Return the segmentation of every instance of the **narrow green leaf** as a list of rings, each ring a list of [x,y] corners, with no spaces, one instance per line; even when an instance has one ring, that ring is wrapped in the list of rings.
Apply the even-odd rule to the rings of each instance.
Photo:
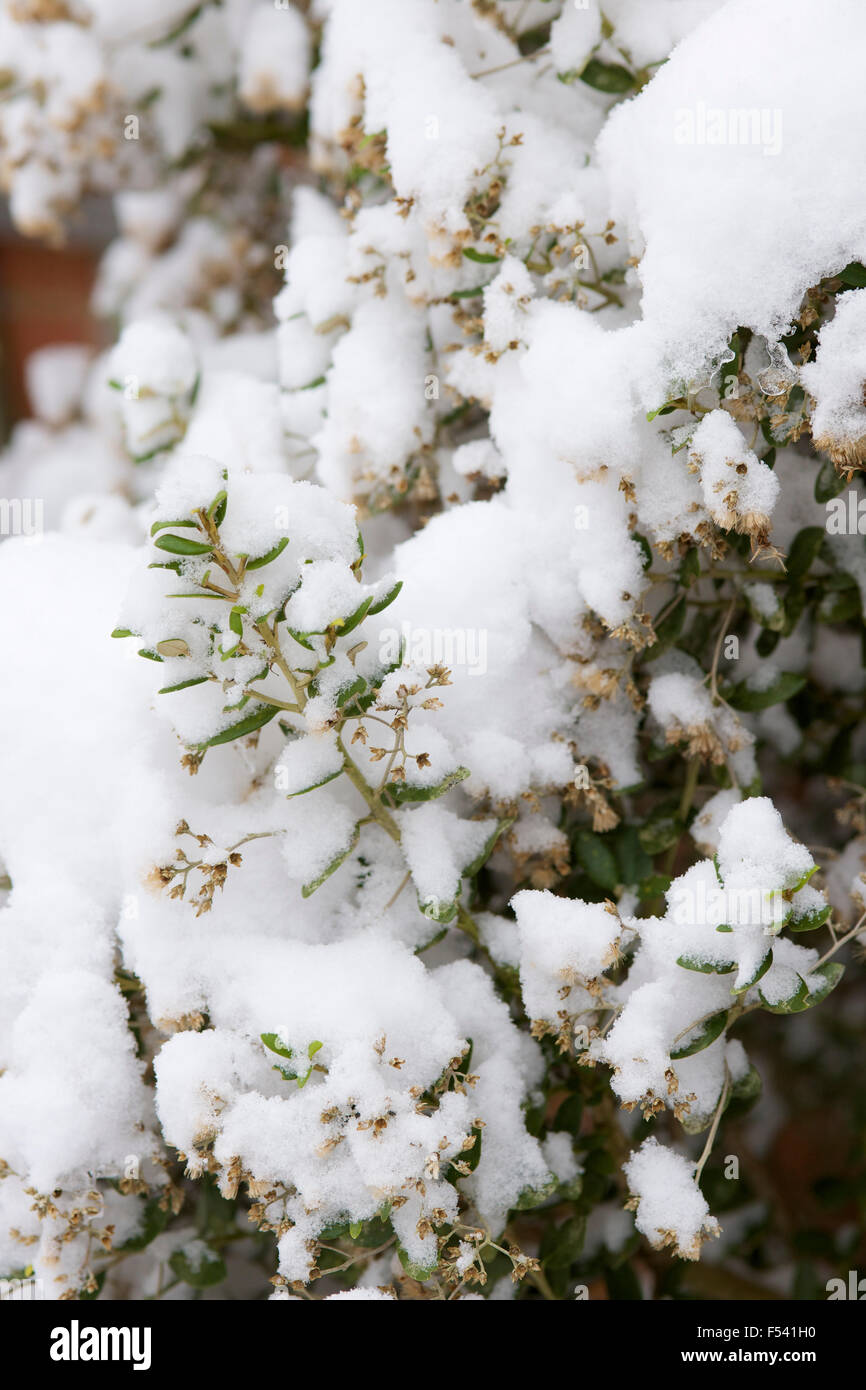
[[[388,794],[396,804],[424,802],[435,799],[445,794],[456,785],[470,776],[470,770],[464,767],[459,767],[450,773],[438,784],[428,787],[411,786],[404,783],[390,783],[387,788]]]
[[[342,864],[353,852],[359,840],[360,830],[356,824],[351,837],[348,846],[334,857],[320,875],[302,887],[302,896],[306,898],[310,897]]]
[[[289,543],[289,537],[284,537],[264,555],[255,559],[247,561],[246,570],[250,571],[259,569],[267,565],[277,558],[284,550]]]
[[[799,692],[806,685],[806,677],[800,673],[790,672],[781,672],[768,688],[760,689],[752,688],[744,681],[737,684],[726,697],[729,704],[737,709],[747,711],[760,711],[782,702],[786,702]]]
[[[195,556],[207,554],[213,550],[210,543],[196,541],[169,533],[169,534],[156,537],[154,544],[157,548],[170,553],[185,556]]]
[[[611,849],[604,841],[601,836],[587,829],[578,829],[574,837],[574,848],[578,860],[594,883],[609,893],[614,893],[620,881],[616,858]]]
[[[173,526],[195,530],[199,529],[198,524],[195,520],[185,519],[160,520],[154,522],[150,530],[151,537],[155,536],[159,531]]]
[[[158,692],[159,694],[172,693],[204,683],[209,679],[207,676],[198,676],[189,678],[178,683],[161,688]]]
[[[261,706],[256,711],[203,742],[191,746],[198,750],[220,745],[248,735],[261,728],[277,715],[278,709],[273,706]]]
[[[372,603],[367,610],[367,616],[373,616],[381,612],[385,609],[395,600],[403,586],[403,581],[397,581],[393,587],[380,599]]]
[[[793,583],[799,582],[807,573],[817,556],[826,534],[824,527],[811,526],[801,529],[793,539],[786,561],[786,569],[789,581]]]

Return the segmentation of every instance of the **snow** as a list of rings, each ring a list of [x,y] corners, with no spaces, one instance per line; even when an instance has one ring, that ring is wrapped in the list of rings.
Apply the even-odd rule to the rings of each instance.
[[[638,1202],[635,1219],[637,1227],[655,1247],[673,1246],[675,1255],[693,1260],[699,1258],[701,1242],[718,1234],[718,1223],[710,1215],[706,1201],[694,1181],[692,1164],[681,1155],[649,1138],[631,1156],[624,1169],[630,1189]]]
[[[810,286],[866,256],[862,211],[862,5],[836,0],[832,25],[807,0],[625,0],[521,7],[521,29],[552,20],[549,45],[525,54],[492,7],[451,0],[319,0],[310,6],[238,0],[215,6],[156,0],[143,21],[106,0],[53,15],[14,5],[0,16],[0,43],[10,78],[0,112],[0,178],[17,228],[59,241],[85,194],[113,195],[118,232],[99,268],[93,306],[119,336],[108,352],[54,343],[27,361],[33,419],[16,424],[0,461],[2,502],[28,504],[28,524],[2,543],[3,766],[0,1015],[0,1152],[14,1170],[0,1185],[0,1263],[19,1267],[12,1227],[35,1239],[33,1265],[59,1297],[91,1249],[86,1229],[66,1240],[62,1223],[92,1189],[120,1239],[141,1227],[142,1197],[115,1187],[133,1160],[156,1193],[178,1153],[193,1179],[211,1171],[225,1196],[274,1193],[279,1278],[308,1281],[320,1232],[384,1212],[416,1275],[437,1264],[437,1230],[461,1217],[499,1236],[522,1197],[565,1190],[581,1173],[569,1133],[530,1134],[526,1113],[542,1105],[554,1049],[602,1067],[621,1108],[707,1130],[725,1092],[750,1072],[730,1010],[777,1007],[821,983],[821,949],[787,936],[833,907],[851,923],[866,895],[866,847],[857,825],[818,889],[812,853],[786,830],[784,816],[810,841],[807,798],[756,796],[759,746],[796,757],[803,734],[782,705],[741,718],[697,660],[678,649],[641,664],[680,557],[699,545],[704,602],[715,561],[743,570],[741,592],[752,618],[780,628],[782,586],[749,577],[739,538],[786,553],[802,527],[826,526],[803,435],[767,461],[753,406],[713,390],[734,329],[753,329],[745,366],[774,410],[802,384],[815,445],[841,466],[863,462],[863,289],[828,295],[814,359],[800,362],[780,344]],[[639,822],[647,738],[703,765],[682,852],[697,856],[652,907],[630,882],[616,904],[568,898],[572,828]],[[642,1236],[690,1260],[717,1230],[688,1158],[650,1138],[624,1165]],[[757,692],[794,670],[843,700],[863,690],[858,637],[849,625],[802,625],[763,657],[752,623],[735,677]],[[152,1294],[173,1251],[205,1257],[188,1222],[137,1254],[130,1286]],[[866,593],[866,558],[847,519],[815,561],[822,584],[832,561]],[[389,1249],[341,1299],[392,1300],[403,1270]],[[637,94],[620,100],[579,80],[586,60],[629,65]],[[230,150],[238,130],[294,129],[309,100],[310,158],[276,140]],[[607,1204],[590,1217],[590,1250],[622,1251],[633,1221]],[[448,1177],[475,1131],[483,1136],[478,1168]],[[59,1213],[36,1222],[31,1190],[61,1193]],[[474,1246],[460,1235],[457,1273],[469,1274]],[[683,392],[694,409],[647,417]],[[269,722],[218,744],[243,719]],[[739,534],[723,562],[718,528]],[[132,1004],[118,970],[141,980]]]
[[[814,361],[805,363],[800,372],[800,382],[815,399],[811,425],[812,434],[819,447],[829,450],[834,457],[856,459],[866,432],[866,404],[863,399],[863,382],[866,377],[866,362],[863,355],[863,331],[866,312],[866,290],[852,290],[837,296],[835,315],[820,330],[818,348]]]
[[[568,1013],[581,1012],[572,1006],[577,1003],[592,1004],[587,999],[599,979],[616,959],[622,925],[615,911],[609,911],[604,905],[559,898],[547,890],[522,890],[512,899],[519,935],[521,985],[526,1008],[532,1019],[552,1021],[558,1017],[566,1000]]]
[[[866,253],[866,242],[858,211],[859,155],[854,133],[862,121],[865,99],[855,56],[866,18],[857,0],[840,0],[833,18],[849,39],[842,54],[809,0],[731,0],[711,12],[679,45],[638,97],[613,111],[600,141],[600,156],[611,181],[614,216],[625,221],[641,258],[642,312],[656,339],[660,365],[645,377],[648,394],[655,387],[659,399],[646,401],[648,410],[662,401],[662,379],[688,381],[720,357],[733,331],[741,324],[775,342],[794,318],[806,289]],[[827,117],[818,126],[800,101],[801,54],[807,49],[817,75],[813,98]],[[790,215],[790,189],[806,180],[814,213],[807,228]],[[754,231],[745,255],[738,231],[742,209],[748,206]],[[724,128],[711,124],[711,112],[722,112]],[[734,141],[729,140],[731,112],[735,114]],[[753,134],[752,112],[758,112],[757,140]]]

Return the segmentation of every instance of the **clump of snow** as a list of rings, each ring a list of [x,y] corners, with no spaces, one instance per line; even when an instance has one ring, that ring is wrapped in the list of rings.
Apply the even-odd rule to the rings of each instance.
[[[694,1179],[694,1168],[686,1158],[649,1137],[631,1156],[624,1169],[630,1190],[636,1203],[636,1226],[655,1248],[673,1247],[674,1253],[681,1258],[692,1260],[699,1258],[701,1245],[706,1240],[719,1234],[719,1223],[710,1215],[708,1206]]]

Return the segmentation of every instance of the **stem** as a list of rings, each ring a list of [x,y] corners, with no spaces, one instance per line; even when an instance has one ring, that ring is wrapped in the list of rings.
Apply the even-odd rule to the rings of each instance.
[[[301,711],[306,703],[306,693],[302,686],[297,682],[283,655],[275,630],[271,630],[266,621],[262,619],[253,623],[254,627],[270,649],[273,655],[274,662],[290,686],[294,695],[297,707],[297,713]]]
[[[677,814],[679,819],[684,821],[689,812],[698,782],[700,770],[700,760],[697,756],[689,760],[685,780]],[[664,865],[663,873],[670,878],[674,867],[678,850],[682,840],[681,834],[676,842],[669,849]]]
[[[481,945],[480,933],[477,925],[471,915],[462,905],[458,903],[456,922],[460,929],[466,933],[477,945]]]
[[[839,949],[863,930],[863,926],[866,921],[866,912],[858,920],[854,927],[849,930],[845,935],[837,939],[832,947],[820,958],[815,967],[813,967],[813,971],[828,961],[835,953]]]
[[[395,903],[410,880],[411,874],[408,870],[404,877],[383,910],[387,912]]]
[[[699,1184],[702,1173],[712,1149],[726,1102],[730,1085],[730,1073],[726,1062],[725,1065],[725,1080],[710,1130],[702,1153],[695,1170],[695,1183]]]
[[[300,707],[296,704],[291,704],[265,694],[253,688],[245,687],[243,693],[254,698],[259,701],[283,710],[294,713],[300,713]]]
[[[344,770],[352,783],[370,808],[371,813],[377,822],[398,845],[401,839],[400,831],[395,820],[382,804],[375,791],[369,786],[360,770],[349,755],[338,734],[337,743],[344,757]]]
[[[714,704],[719,701],[717,681],[718,675],[718,666],[726,629],[735,608],[737,600],[735,595],[730,602],[722,620],[715,645],[710,677],[710,683],[711,697]]]

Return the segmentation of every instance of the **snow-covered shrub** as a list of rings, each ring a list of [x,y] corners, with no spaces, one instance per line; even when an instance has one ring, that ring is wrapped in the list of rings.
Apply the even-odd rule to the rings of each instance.
[[[3,805],[0,809],[0,1264],[7,1275],[33,1271],[53,1298],[183,1296],[200,1287],[250,1298],[580,1298],[602,1276],[612,1297],[702,1292],[696,1263],[746,1259],[725,1226],[758,1207],[755,1267],[789,1290],[799,1247],[775,1214],[764,1155],[779,1117],[828,1101],[844,1109],[864,984],[852,970],[826,1010],[866,907],[866,744],[862,727],[864,560],[860,486],[866,428],[862,331],[866,244],[859,195],[863,14],[856,0],[833,0],[834,24],[807,0],[498,0],[336,0],[151,4],[146,18],[108,0],[56,5],[17,0],[0,15],[6,97],[0,108],[0,172],[19,228],[55,238],[85,193],[112,193],[118,230],[101,263],[93,308],[118,328],[109,353],[46,349],[28,368],[35,419],[17,425],[0,460]],[[806,187],[809,217],[791,215]]]

